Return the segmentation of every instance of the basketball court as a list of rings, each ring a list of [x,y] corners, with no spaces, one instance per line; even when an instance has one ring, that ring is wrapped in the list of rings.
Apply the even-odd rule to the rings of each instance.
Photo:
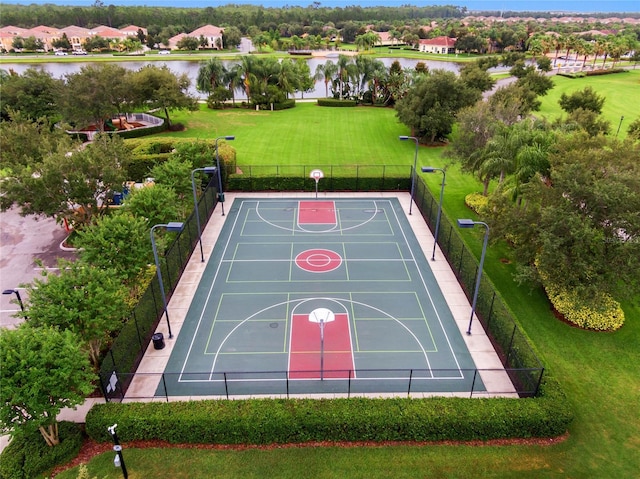
[[[155,380],[155,397],[182,397],[288,395],[383,394],[415,393],[432,394],[457,394],[487,390],[477,366],[467,344],[471,340],[464,337],[433,273],[432,266],[449,267],[441,257],[435,262],[428,261],[410,225],[405,207],[397,197],[257,197],[236,195],[221,226],[197,281],[185,273],[170,305],[171,319],[180,315],[174,309],[185,309],[184,320],[171,328],[179,331],[163,351],[149,350],[138,372],[163,372],[162,381]]]

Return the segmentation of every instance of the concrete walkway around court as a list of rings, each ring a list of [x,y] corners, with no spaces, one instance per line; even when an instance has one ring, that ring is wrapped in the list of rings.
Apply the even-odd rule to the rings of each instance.
[[[138,375],[132,382],[124,401],[167,401],[164,397],[154,398],[160,379],[160,375],[164,370],[191,303],[193,296],[216,242],[226,217],[221,215],[221,210],[216,208],[202,234],[202,240],[205,262],[201,261],[199,251],[195,250],[168,304],[168,308],[173,338],[169,340],[166,320],[162,318],[156,331],[164,334],[166,347],[157,351],[151,342],[136,372],[142,373],[156,373],[148,375]],[[436,247],[435,261],[430,261],[430,265],[477,368],[481,370],[480,375],[487,391],[482,397],[497,396],[517,398],[517,394],[489,340],[478,321],[471,336],[466,334],[471,312],[471,307],[454,274],[439,248]],[[426,257],[431,258],[433,247],[433,237],[415,204],[410,215],[406,216]],[[407,214],[410,207],[410,193],[395,193],[320,193],[318,198],[382,198],[397,197]],[[266,198],[296,198],[307,199],[311,197],[310,193],[281,192],[277,193],[239,193],[227,192],[225,207],[229,210],[235,197]],[[104,403],[104,399],[91,398],[75,409],[66,409],[61,412],[57,419],[85,423],[86,413],[97,403]],[[0,450],[7,446],[9,436],[0,436]],[[206,399],[202,397],[176,397],[169,400]],[[447,394],[469,397],[465,394]],[[378,394],[374,396],[382,397],[387,395]]]
[[[193,296],[226,218],[217,208],[203,231],[202,239],[205,262],[201,262],[200,254],[193,254],[168,304],[168,308],[173,338],[168,340],[168,329],[165,319],[161,320],[156,331],[163,333],[165,340],[165,348],[157,350],[150,344],[138,368],[137,373],[150,373],[136,375],[129,387],[124,401],[166,401],[165,397],[153,398],[172,351],[176,339],[187,315]],[[503,367],[490,341],[479,322],[474,326],[472,335],[466,334],[471,313],[471,306],[448,263],[439,248],[436,248],[435,261],[429,261],[432,270],[477,368],[481,370],[480,375],[487,392],[483,397],[498,396],[517,397],[515,389]],[[426,257],[431,259],[434,237],[414,204],[412,215],[406,215]],[[349,198],[384,198],[397,197],[407,214],[410,206],[410,194],[393,192],[381,193],[364,193],[320,193],[318,199]],[[283,192],[269,193],[240,193],[226,192],[225,196],[227,200],[225,204],[228,210],[236,197],[259,198],[295,198],[308,199],[314,196],[310,193]],[[207,399],[199,397],[173,397],[169,400]],[[469,393],[451,393],[443,395],[468,397]],[[379,393],[376,397],[384,396]]]

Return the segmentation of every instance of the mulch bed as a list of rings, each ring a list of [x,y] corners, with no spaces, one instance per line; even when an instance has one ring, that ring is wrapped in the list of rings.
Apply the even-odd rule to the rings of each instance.
[[[412,446],[416,447],[427,446],[472,446],[476,447],[487,446],[550,446],[564,441],[569,437],[568,432],[562,436],[551,438],[510,439],[498,439],[486,441],[432,441],[420,442],[416,441],[356,442],[314,442],[283,444],[255,445],[196,444],[172,444],[166,441],[155,440],[145,441],[134,441],[123,443],[123,448],[134,448],[138,449],[151,448],[157,448],[227,450],[248,450],[252,449],[267,450],[295,448],[320,447],[371,447]],[[51,478],[67,469],[83,464],[87,464],[93,457],[113,450],[113,445],[109,443],[98,443],[91,439],[86,439],[77,457],[66,465],[56,467],[52,472]]]

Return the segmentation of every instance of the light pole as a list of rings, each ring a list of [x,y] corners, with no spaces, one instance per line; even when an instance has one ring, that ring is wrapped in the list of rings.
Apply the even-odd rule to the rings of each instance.
[[[433,167],[422,167],[421,170],[424,173],[433,173],[437,171],[441,171],[443,175],[440,193],[439,205],[436,224],[434,239],[434,243],[432,257],[432,261],[435,261],[435,254],[438,236],[441,216],[442,211],[443,197],[445,183],[446,177],[446,173],[444,169]]]
[[[418,151],[418,144],[419,146],[418,138],[410,136],[399,136],[399,140],[407,140],[412,139],[415,143],[415,150],[413,166],[412,172],[411,183],[411,191],[410,196],[411,194],[410,202],[409,215],[413,214],[412,213],[412,208],[414,193],[415,185],[416,171]]]
[[[216,162],[218,178],[218,200],[221,204],[222,212],[222,216],[225,216],[224,209],[224,195],[222,185],[222,179],[219,159],[218,148],[218,140],[222,139],[230,141],[235,139],[235,136],[222,136],[224,137],[219,137],[215,139],[215,146]]]
[[[183,222],[170,222],[167,224],[159,224],[155,225],[151,228],[150,233],[156,268],[157,275],[159,282],[163,304],[164,312],[166,316],[169,338],[172,338],[172,334],[169,319],[166,299],[163,282],[154,235],[154,230],[157,228],[164,227],[167,231],[174,232],[180,232],[183,228]]]
[[[2,294],[6,295],[15,294],[19,305],[22,312],[24,313],[24,305],[20,294],[18,290],[16,289],[7,289],[2,292]]]
[[[615,137],[616,139],[617,137],[621,127],[621,125],[624,119],[624,116],[621,116],[620,120]]]
[[[485,232],[482,252],[478,270],[472,303],[471,315],[467,332],[469,336],[471,333],[471,327],[475,311],[481,278],[488,240],[489,232],[489,227],[486,223],[469,219],[458,219],[457,223],[460,228],[473,228],[477,225],[483,225],[485,228]]]
[[[195,179],[194,174],[199,171],[204,172],[208,174],[213,174],[217,171],[217,167],[210,166],[209,167],[197,168],[191,171],[191,179],[193,194],[195,212],[198,231],[198,239],[200,246],[201,257],[201,261],[204,262],[203,248],[202,244],[201,235],[201,227],[199,215],[198,202],[196,191]]]
[[[127,471],[122,452],[122,447],[119,442],[117,434],[115,430],[118,424],[114,424],[114,425],[107,428],[112,437],[114,444],[113,449],[116,453],[116,456],[114,460],[114,465],[117,467],[121,467],[124,479],[128,479],[128,471]]]

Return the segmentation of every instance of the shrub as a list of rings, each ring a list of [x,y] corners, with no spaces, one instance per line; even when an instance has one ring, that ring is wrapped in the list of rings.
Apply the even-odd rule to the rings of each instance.
[[[437,397],[422,399],[397,398],[385,399],[365,398],[315,399],[266,399],[190,401],[165,403],[107,403],[94,406],[88,414],[86,426],[88,435],[96,441],[109,441],[107,427],[117,421],[121,441],[164,439],[171,443],[216,444],[249,444],[300,443],[312,441],[427,441],[450,440],[463,441],[508,438],[553,437],[564,434],[573,416],[565,398],[555,380],[547,378],[541,386],[539,397],[523,399],[493,398],[473,399]]]
[[[343,100],[328,98],[323,99],[318,99],[317,102],[318,106],[335,107],[353,107],[357,106],[357,102],[354,100]]]
[[[625,319],[624,312],[618,302],[606,292],[600,292],[588,300],[577,296],[575,291],[564,289],[553,283],[546,272],[541,270],[537,261],[536,267],[547,295],[554,308],[565,320],[582,328],[603,331],[612,331],[621,327]]]
[[[482,214],[485,209],[487,208],[488,204],[488,197],[483,195],[480,193],[469,193],[465,198],[465,204],[471,209],[478,214]]]
[[[84,439],[81,429],[78,425],[70,422],[61,422],[59,426],[60,444],[51,447],[46,444],[38,430],[28,434],[15,436],[0,456],[0,479],[30,479],[49,470],[58,465],[65,464],[78,455]]]
[[[624,312],[619,303],[609,295],[605,293],[600,293],[592,298],[592,302],[586,303],[577,297],[574,291],[563,290],[547,283],[544,286],[550,300],[556,311],[562,315],[569,322],[583,328],[604,331],[612,331],[618,329],[623,325],[625,318]]]

